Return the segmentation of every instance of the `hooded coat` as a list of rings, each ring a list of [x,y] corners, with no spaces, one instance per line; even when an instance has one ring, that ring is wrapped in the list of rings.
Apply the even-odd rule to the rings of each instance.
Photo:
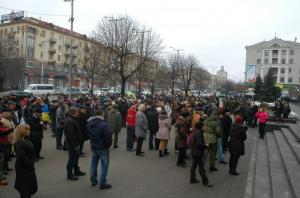
[[[140,111],[136,114],[136,122],[135,131],[135,135],[138,137],[146,138],[147,134],[148,126],[148,122],[146,117],[144,113]]]
[[[156,135],[156,137],[157,139],[168,140],[170,139],[171,123],[171,121],[167,115],[161,114],[159,117],[159,122],[158,120],[159,125],[159,129]]]
[[[91,145],[91,149],[95,151],[96,150],[106,149],[111,147],[112,143],[112,139],[113,131],[109,126],[104,120],[103,117],[99,116],[95,116],[88,119],[87,129],[87,133],[89,137]]]
[[[246,132],[248,127],[233,123],[230,129],[230,140],[228,145],[230,153],[237,156],[244,155],[245,153],[245,149],[244,142],[247,138]]]
[[[217,143],[217,135],[219,138],[222,134],[222,130],[220,122],[217,119],[210,117],[205,121],[203,131],[204,129],[204,134],[205,143],[210,144]]]

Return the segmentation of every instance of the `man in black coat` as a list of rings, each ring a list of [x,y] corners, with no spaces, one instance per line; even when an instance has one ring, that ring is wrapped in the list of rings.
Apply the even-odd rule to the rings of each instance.
[[[230,129],[230,138],[229,145],[228,143],[230,153],[229,168],[229,174],[234,175],[238,175],[240,174],[236,172],[236,169],[240,156],[245,154],[245,149],[244,142],[247,138],[246,131],[247,131],[247,127],[242,125],[243,122],[241,116],[237,115],[235,118],[235,123],[233,124],[232,125]]]
[[[118,109],[121,114],[122,118],[122,126],[125,127],[126,123],[126,117],[128,109],[128,105],[125,99],[123,98],[118,105]]]
[[[44,157],[41,157],[40,154],[42,148],[43,130],[43,121],[41,120],[42,112],[40,108],[36,107],[33,110],[32,118],[31,116],[27,123],[30,125],[30,134],[29,138],[30,140],[34,146],[35,156],[37,162],[40,159],[44,159]]]
[[[67,179],[73,181],[78,180],[77,176],[81,176],[85,175],[85,173],[80,171],[78,164],[79,157],[80,153],[80,145],[82,141],[82,135],[81,131],[80,126],[77,119],[79,115],[79,112],[77,107],[71,107],[69,108],[68,116],[65,121],[64,125],[64,129],[66,137],[66,141],[68,145],[68,151],[69,157],[67,165]]]
[[[150,133],[149,134],[149,150],[153,150],[154,149],[153,142],[154,137],[155,139],[155,150],[158,150],[159,146],[159,140],[156,138],[155,137],[156,134],[159,129],[158,119],[159,121],[159,115],[156,109],[155,110],[155,106],[151,106],[146,113],[146,115],[148,122],[148,128]]]
[[[222,143],[223,151],[224,153],[227,149],[229,135],[229,131],[232,123],[232,119],[231,119],[229,110],[226,109],[222,116],[220,120],[223,131],[222,138]]]
[[[210,184],[209,183],[208,179],[205,173],[204,167],[204,163],[203,159],[205,147],[209,146],[207,145],[205,145],[202,128],[204,124],[203,121],[199,121],[199,122],[195,124],[195,132],[193,132],[192,140],[191,153],[193,161],[192,164],[191,170],[191,174],[190,183],[199,183],[199,182],[196,178],[196,174],[195,172],[198,165],[199,167],[199,172],[202,178],[202,182],[204,186],[210,187],[214,186]]]

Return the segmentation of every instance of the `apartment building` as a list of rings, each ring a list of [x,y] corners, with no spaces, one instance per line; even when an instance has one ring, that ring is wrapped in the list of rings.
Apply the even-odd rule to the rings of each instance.
[[[298,43],[296,37],[294,41],[286,41],[276,37],[273,40],[265,41],[248,46],[246,46],[245,82],[255,82],[255,76],[260,75],[263,79],[269,69],[272,69],[276,80],[276,84],[291,85],[300,85],[300,43]]]
[[[72,47],[71,44],[70,30],[30,17],[29,18],[23,17],[8,22],[0,24],[0,45],[2,53],[7,57],[18,58],[21,60],[11,68],[7,68],[6,87],[13,85],[19,88],[23,88],[32,83],[49,83],[54,84],[56,88],[62,88],[68,86],[69,78],[69,68],[71,57],[72,59],[73,80],[74,85],[78,84],[82,79],[87,78],[86,70],[84,72],[85,50],[92,45],[93,41],[86,36],[75,32],[73,34]],[[71,55],[71,49],[72,51],[72,58]]]

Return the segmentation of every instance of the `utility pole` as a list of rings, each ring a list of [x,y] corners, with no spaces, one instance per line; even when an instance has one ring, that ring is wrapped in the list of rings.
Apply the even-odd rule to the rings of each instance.
[[[73,30],[74,14],[74,0],[64,0],[64,2],[71,2],[71,16],[70,20],[71,24],[70,37],[71,41],[70,42],[70,56],[69,73],[69,97],[71,100],[71,93],[73,81],[72,68],[73,70]]]

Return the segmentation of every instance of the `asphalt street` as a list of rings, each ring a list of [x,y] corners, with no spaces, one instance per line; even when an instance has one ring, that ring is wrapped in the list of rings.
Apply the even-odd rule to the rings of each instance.
[[[121,132],[119,140],[119,149],[111,149],[111,157],[108,178],[108,183],[112,184],[112,189],[106,190],[101,190],[97,187],[91,187],[89,179],[90,151],[90,145],[87,141],[83,150],[88,154],[84,157],[80,158],[79,163],[81,170],[87,173],[87,176],[80,177],[79,181],[68,181],[66,178],[66,172],[67,152],[63,151],[59,151],[55,149],[55,138],[52,138],[49,130],[45,131],[43,142],[42,155],[46,159],[38,161],[35,165],[39,188],[37,193],[32,197],[41,198],[68,198],[99,197],[114,198],[118,197],[127,198],[139,198],[143,197],[152,198],[175,198],[179,197],[194,198],[198,197],[227,198],[239,198],[243,197],[245,187],[246,183],[253,142],[257,135],[257,129],[249,129],[247,133],[249,138],[246,141],[246,155],[241,157],[237,169],[241,176],[232,176],[228,174],[228,165],[224,165],[217,163],[216,167],[220,170],[216,172],[210,172],[206,165],[207,175],[210,181],[215,186],[212,188],[203,187],[201,183],[197,184],[190,184],[189,180],[191,160],[187,161],[188,166],[185,168],[177,167],[176,164],[177,155],[174,151],[174,137],[172,136],[170,142],[169,149],[171,153],[168,157],[158,158],[158,151],[149,151],[148,143],[144,142],[143,149],[145,152],[145,157],[136,157],[135,153],[127,152],[125,148],[126,132],[125,127]],[[19,197],[18,193],[14,188],[15,172],[10,172],[8,176],[9,186],[0,186],[0,198],[12,198]],[[9,166],[14,168],[14,161],[11,161]],[[226,153],[227,162],[230,154]],[[196,176],[200,179],[199,175]]]

